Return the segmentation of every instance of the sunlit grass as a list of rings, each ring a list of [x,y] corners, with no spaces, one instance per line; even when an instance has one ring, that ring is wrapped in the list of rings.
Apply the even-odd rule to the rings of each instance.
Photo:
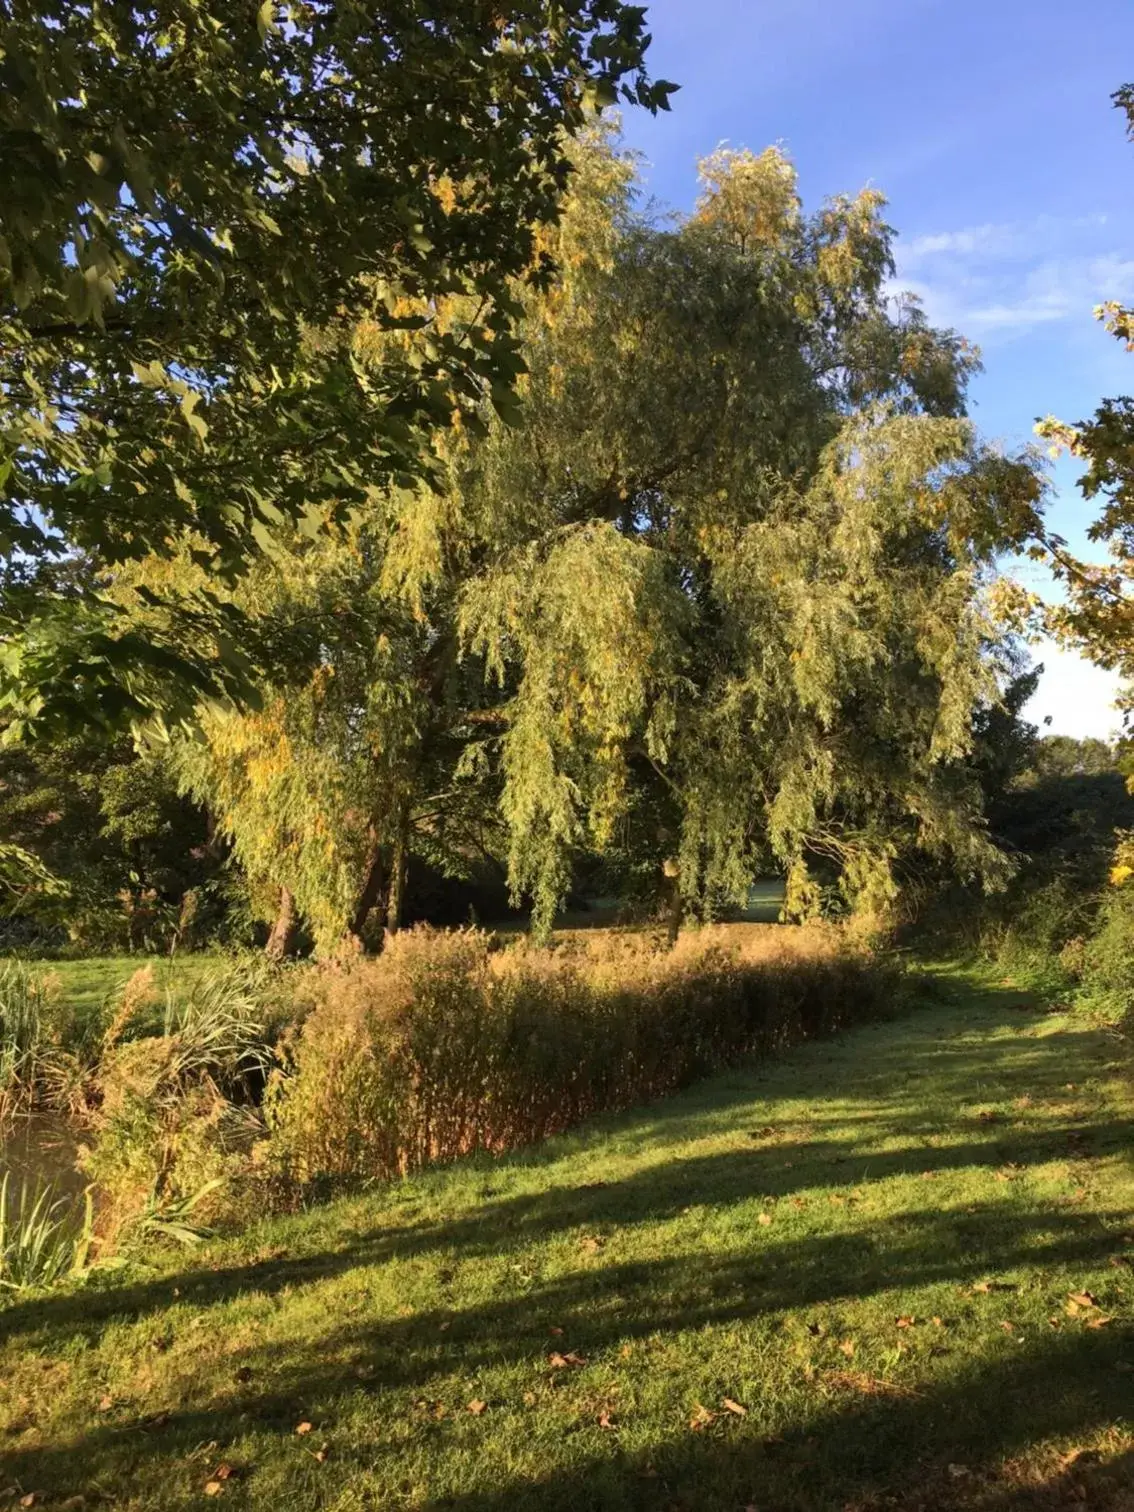
[[[1123,1048],[1103,1030],[1010,992],[956,980],[947,997],[907,1015],[712,1081],[638,1114],[601,1120],[522,1155],[461,1164],[251,1230],[239,1240],[0,1310],[6,1477],[24,1493],[153,1511],[201,1505],[206,1486],[235,1508],[450,1508],[457,1512],[576,1509],[1012,1508],[1118,1504],[1134,1441],[1134,1193],[1131,1182],[1131,1098]]]

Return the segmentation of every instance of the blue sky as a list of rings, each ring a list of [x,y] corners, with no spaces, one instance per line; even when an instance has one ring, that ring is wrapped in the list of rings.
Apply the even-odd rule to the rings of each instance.
[[[806,202],[873,183],[890,197],[889,221],[897,228],[898,283],[919,293],[933,321],[955,327],[982,347],[986,371],[973,386],[974,416],[986,435],[1014,447],[1031,439],[1035,418],[1051,412],[1071,421],[1089,414],[1103,395],[1134,391],[1134,361],[1093,321],[1092,308],[1107,297],[1134,300],[1134,154],[1109,95],[1134,76],[1133,0],[656,0],[649,7],[652,73],[681,83],[671,114],[653,120],[636,111],[625,118],[627,141],[646,155],[648,187],[660,200],[687,209],[696,195],[695,160],[723,141],[757,150],[779,141],[795,160]],[[1038,650],[1048,669],[1030,713],[1061,733],[1104,735],[1116,727],[1113,678],[1070,654]],[[1090,511],[1074,487],[1076,468],[1066,460],[1053,469],[1052,522],[1079,550]],[[1039,591],[1050,591],[1043,571],[1029,565],[1021,573]]]

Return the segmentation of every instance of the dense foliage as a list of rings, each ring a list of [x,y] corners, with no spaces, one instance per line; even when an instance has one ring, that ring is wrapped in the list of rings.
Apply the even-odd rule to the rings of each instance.
[[[504,406],[522,364],[513,332],[516,278],[546,285],[555,265],[537,249],[538,228],[555,224],[571,168],[565,146],[589,109],[622,98],[656,110],[674,87],[645,76],[645,10],[616,0],[512,0],[504,6],[413,0],[206,6],[198,0],[21,3],[0,12],[0,549],[23,560],[1,598],[6,696],[23,717],[113,720],[151,708],[182,709],[205,689],[247,687],[252,637],[206,590],[183,602],[166,638],[141,637],[112,613],[92,580],[65,594],[46,568],[61,552],[92,551],[109,564],[168,549],[189,528],[211,574],[235,575],[261,550],[265,530],[285,519],[312,529],[434,469],[430,438],[488,395]],[[412,329],[420,338],[409,351],[387,341],[380,364],[365,362],[357,349],[360,321],[388,335]],[[437,320],[436,305],[461,296],[461,319]],[[219,636],[202,657],[196,640],[206,624]]]
[[[542,294],[516,286],[525,367],[520,409],[454,430],[437,453],[444,486],[377,496],[338,533],[312,540],[283,526],[270,533],[270,551],[232,593],[241,614],[276,637],[282,652],[255,710],[202,709],[196,732],[170,751],[184,784],[215,813],[247,872],[306,920],[324,951],[364,934],[372,914],[397,925],[410,855],[459,875],[485,854],[505,857],[514,895],[531,897],[538,927],[546,928],[586,857],[600,857],[617,891],[673,892],[678,911],[712,917],[764,865],[789,871],[791,912],[811,913],[825,884],[848,906],[881,914],[894,901],[897,861],[913,852],[940,855],[965,874],[994,878],[1000,863],[983,830],[980,789],[966,764],[980,712],[996,703],[1010,660],[992,564],[996,549],[1034,523],[1039,488],[1031,465],[983,449],[962,410],[975,355],[957,335],[930,330],[914,302],[887,303],[890,234],[875,192],[803,213],[792,167],[779,152],[719,154],[702,164],[703,198],[686,222],[660,228],[634,212],[634,166],[597,133],[575,150],[576,172],[562,224],[544,240],[563,276]],[[140,623],[167,634],[166,601],[205,587],[192,538],[173,559],[150,559],[118,578],[114,591]]]
[[[171,770],[157,753],[139,753],[127,737],[108,740],[74,734],[36,749],[22,744],[0,748],[0,835],[35,858],[62,886],[21,918],[22,896],[7,898],[7,938],[14,943],[66,941],[89,950],[190,948],[218,932],[230,907],[222,868],[226,850],[212,831],[205,813],[179,794]]]
[[[1083,648],[1097,664],[1117,670],[1128,684],[1134,677],[1134,638],[1131,634],[1131,604],[1134,597],[1134,400],[1128,395],[1103,400],[1092,418],[1073,426],[1050,417],[1037,427],[1056,453],[1065,448],[1084,464],[1079,486],[1087,502],[1102,500],[1102,506],[1087,533],[1090,540],[1106,547],[1108,559],[1102,564],[1078,559],[1061,539],[1048,533],[1042,536],[1036,553],[1046,559],[1066,589],[1066,601],[1050,613],[1055,630]],[[1134,352],[1134,311],[1113,301],[1098,307],[1095,314],[1112,334]],[[1134,84],[1116,91],[1113,102],[1126,118],[1128,135],[1134,141]]]

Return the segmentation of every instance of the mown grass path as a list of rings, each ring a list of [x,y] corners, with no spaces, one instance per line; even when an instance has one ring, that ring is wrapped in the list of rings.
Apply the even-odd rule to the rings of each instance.
[[[505,1161],[469,1163],[263,1227],[160,1272],[107,1274],[86,1288],[0,1308],[0,1485],[43,1504],[170,1510],[215,1504],[258,1509],[448,1509],[452,1512],[556,1512],[568,1509],[726,1509],[1134,1507],[1134,1189],[1131,1161],[1134,1104],[1122,1047],[1103,1030],[960,975],[902,1019],[849,1033]]]

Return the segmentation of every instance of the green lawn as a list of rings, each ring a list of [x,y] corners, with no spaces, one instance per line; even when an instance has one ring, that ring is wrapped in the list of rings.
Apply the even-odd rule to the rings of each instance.
[[[224,958],[215,954],[187,954],[171,958],[162,956],[122,956],[50,959],[31,959],[26,963],[34,972],[59,977],[61,997],[75,1012],[80,1021],[103,1014],[109,1000],[138,969],[151,966],[159,989],[171,982],[196,975],[215,966]]]
[[[708,1083],[661,1106],[603,1121],[520,1157],[463,1165],[311,1211],[144,1273],[111,1272],[80,1291],[12,1301],[0,1314],[1,1483],[44,1504],[171,1510],[210,1505],[205,1489],[232,1508],[516,1512],[935,1508],[1134,1507],[1134,1188],[1130,1161],[1133,1102],[1121,1046],[1099,1028],[958,975],[931,1002],[901,1018]]]

